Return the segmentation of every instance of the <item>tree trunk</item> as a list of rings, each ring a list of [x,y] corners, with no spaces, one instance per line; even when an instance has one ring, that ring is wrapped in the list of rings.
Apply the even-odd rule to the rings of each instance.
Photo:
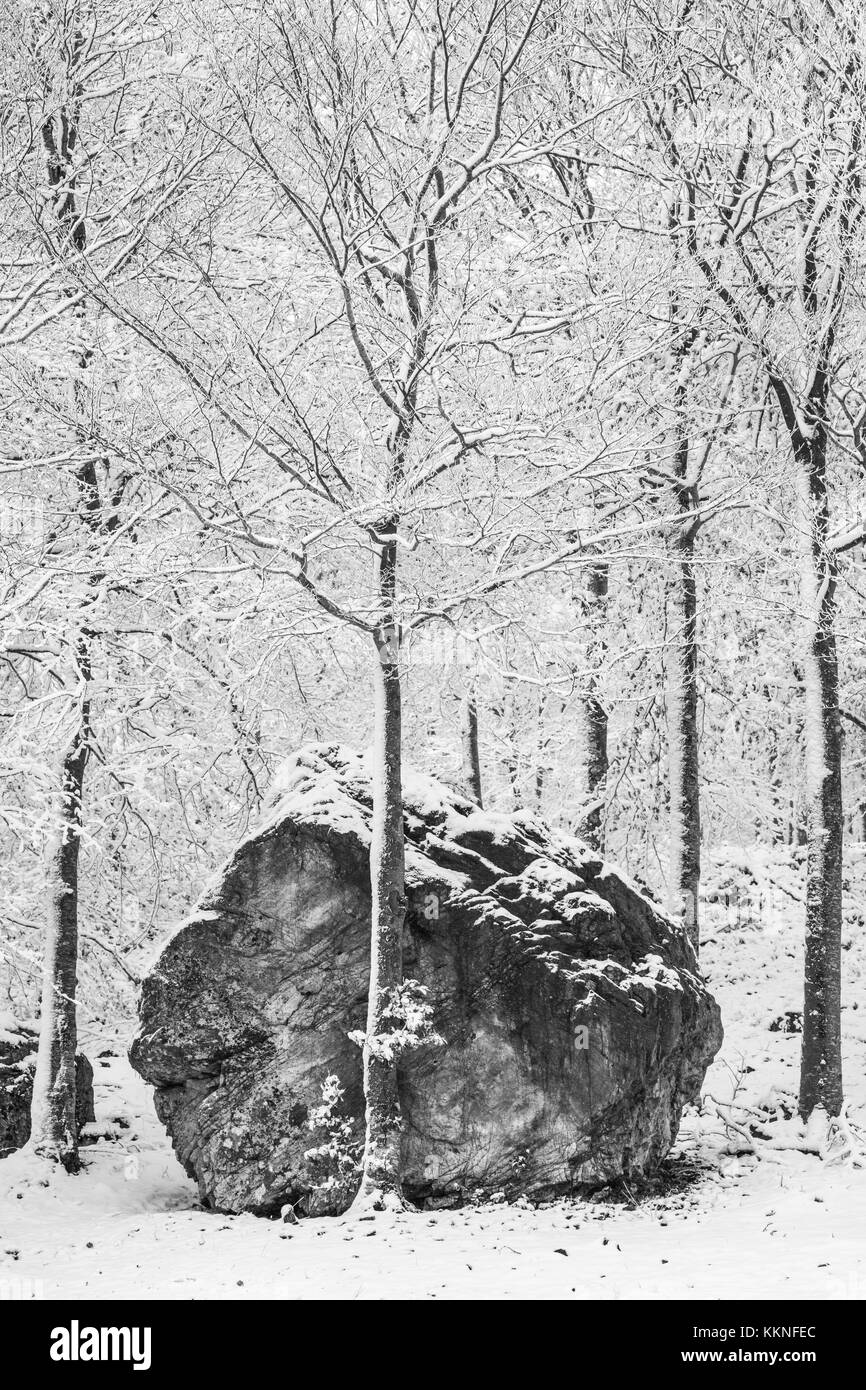
[[[580,716],[580,734],[579,793],[586,808],[577,831],[592,847],[602,853],[604,846],[604,793],[608,770],[608,724],[606,712],[598,697],[598,681],[596,671],[603,649],[601,632],[608,589],[607,566],[601,562],[588,567],[582,604],[589,630],[586,653],[588,670]]]
[[[799,531],[804,541],[801,557],[802,605],[806,621],[804,675],[804,728],[807,840],[805,968],[801,1077],[799,1107],[804,1120],[820,1105],[831,1117],[839,1114],[842,1103],[841,1016],[842,825],[841,724],[838,709],[838,669],[835,632],[836,561],[828,546],[829,512],[826,483],[825,432],[819,425],[809,451],[809,470],[801,468],[799,487],[801,513]]]
[[[504,770],[513,811],[520,809],[519,780],[519,771],[517,759],[513,751],[515,740],[515,730],[511,707],[504,702],[490,706],[490,712],[499,722],[499,729],[502,742],[508,749],[502,756],[501,765]]]
[[[402,980],[402,942],[406,903],[402,785],[400,635],[394,609],[397,548],[390,536],[396,534],[396,522],[392,519],[381,528],[386,538],[377,545],[377,588],[383,617],[374,637],[376,656],[374,671],[375,727],[373,754],[373,816],[370,861],[372,900],[370,979],[366,1036],[363,1050],[366,1109],[366,1135],[361,1186],[352,1209],[379,1210],[403,1206],[400,1176],[401,1124],[396,1061],[387,1040],[396,1023],[390,1008]]]
[[[698,729],[698,677],[697,596],[695,576],[693,519],[687,515],[667,546],[672,568],[668,586],[669,629],[673,634],[667,649],[667,717],[669,761],[670,833],[670,864],[669,899],[671,911],[682,920],[696,951],[699,945],[700,823]],[[682,487],[683,511],[690,514],[693,503],[686,495],[689,490]]]
[[[477,704],[473,693],[467,692],[461,701],[461,778],[463,789],[466,795],[482,807],[482,791],[478,733]]]
[[[57,847],[50,872],[51,893],[45,937],[39,1042],[31,1105],[31,1146],[37,1154],[61,1163],[70,1173],[79,1169],[76,1111],[76,1059],[77,1043],[76,997],[78,942],[78,867],[82,817],[83,780],[89,751],[89,701],[85,698],[76,737],[63,761],[61,823]]]
[[[691,350],[697,331],[692,327],[683,332],[680,292],[675,286],[669,296],[671,326],[673,333],[673,443],[671,499],[679,517],[669,532],[666,545],[670,572],[667,589],[668,644],[666,650],[666,704],[668,747],[670,869],[668,890],[670,911],[681,920],[696,952],[699,948],[700,833],[700,787],[698,733],[698,662],[697,593],[694,564],[700,466],[692,460],[690,447],[688,385],[691,368]],[[671,227],[679,229],[679,214],[672,208]],[[680,271],[677,257],[673,274]]]

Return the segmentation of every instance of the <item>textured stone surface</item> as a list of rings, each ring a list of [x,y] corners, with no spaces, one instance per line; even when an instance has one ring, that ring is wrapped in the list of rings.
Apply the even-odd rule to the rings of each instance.
[[[600,863],[581,842],[549,830],[530,813],[490,814],[433,780],[410,774],[405,785],[408,901],[404,974],[428,987],[435,1025],[447,1045],[411,1053],[400,1065],[406,1189],[415,1202],[456,1200],[474,1189],[554,1193],[648,1172],[664,1157],[722,1039],[719,1016],[683,932],[610,865]],[[369,781],[364,760],[344,749],[317,746],[303,750],[282,770],[260,829],[240,845],[193,917],[178,929],[144,983],[132,1063],[155,1088],[156,1108],[206,1203],[223,1210],[269,1213],[309,1192],[307,1150],[322,1138],[306,1124],[326,1076],[335,1073],[345,1087],[344,1108],[359,1132],[363,1110],[360,1053],[346,1033],[364,1026],[369,952]]]
[[[23,1146],[30,1136],[30,1111],[38,1034],[33,1024],[16,1020],[4,1014],[0,1020],[0,1158]],[[93,1071],[89,1061],[82,1053],[76,1056],[77,1108],[79,1131],[85,1124],[94,1120]]]

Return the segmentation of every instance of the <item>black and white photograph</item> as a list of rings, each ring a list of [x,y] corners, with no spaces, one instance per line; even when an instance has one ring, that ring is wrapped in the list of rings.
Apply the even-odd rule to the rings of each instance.
[[[0,1335],[7,1344],[32,1316],[31,1370],[62,1379],[95,1363],[164,1374],[172,1318],[218,1362],[226,1313],[257,1339],[278,1302],[576,1303],[598,1335],[660,1369],[691,1363],[809,1364],[830,1374],[830,1315],[853,1343],[866,1284],[866,12],[860,0],[7,0],[0,23]]]

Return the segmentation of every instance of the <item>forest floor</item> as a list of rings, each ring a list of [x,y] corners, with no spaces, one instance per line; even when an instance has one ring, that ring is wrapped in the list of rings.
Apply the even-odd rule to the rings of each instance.
[[[85,1172],[74,1178],[40,1172],[23,1152],[0,1162],[0,1298],[575,1299],[736,1299],[789,1298],[858,1299],[866,1298],[866,1167],[858,1166],[857,1144],[866,1123],[866,847],[854,846],[847,856],[848,887],[844,940],[847,1127],[823,1158],[812,1152],[794,1113],[800,1043],[802,890],[797,865],[787,856],[729,849],[715,857],[708,885],[703,964],[722,1009],[727,1038],[706,1082],[703,1105],[686,1114],[678,1143],[655,1183],[645,1191],[601,1194],[591,1201],[561,1201],[536,1207],[490,1203],[457,1210],[387,1216],[366,1222],[314,1218],[295,1224],[203,1212],[156,1118],[148,1091],[126,1063],[123,1038],[84,1038],[95,1072],[98,1141],[84,1149]]]

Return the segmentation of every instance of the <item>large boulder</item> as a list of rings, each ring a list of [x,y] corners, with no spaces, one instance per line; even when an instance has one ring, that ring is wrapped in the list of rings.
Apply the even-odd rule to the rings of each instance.
[[[4,1012],[0,1017],[0,1158],[23,1146],[30,1137],[30,1112],[38,1037],[38,1024],[19,1020]],[[93,1070],[90,1061],[81,1053],[76,1058],[76,1110],[79,1133],[86,1123],[94,1121]]]
[[[664,1157],[722,1039],[719,1012],[700,975],[685,933],[632,884],[575,838],[550,830],[532,813],[488,813],[436,781],[412,773],[405,781],[408,898],[403,973],[428,988],[434,1026],[445,1042],[405,1054],[399,1067],[406,1194],[417,1203],[445,1204],[476,1190],[554,1194],[646,1174]],[[343,1086],[344,1138],[362,1131],[363,1102],[360,1052],[348,1034],[365,1026],[369,963],[370,780],[367,760],[340,747],[304,748],[282,769],[260,828],[241,843],[194,915],[177,930],[144,982],[131,1064],[155,1088],[156,1109],[205,1203],[221,1210],[273,1213],[289,1200],[316,1211],[345,1205],[347,1192],[312,1181],[309,1152],[330,1135],[310,1128],[328,1075]]]

